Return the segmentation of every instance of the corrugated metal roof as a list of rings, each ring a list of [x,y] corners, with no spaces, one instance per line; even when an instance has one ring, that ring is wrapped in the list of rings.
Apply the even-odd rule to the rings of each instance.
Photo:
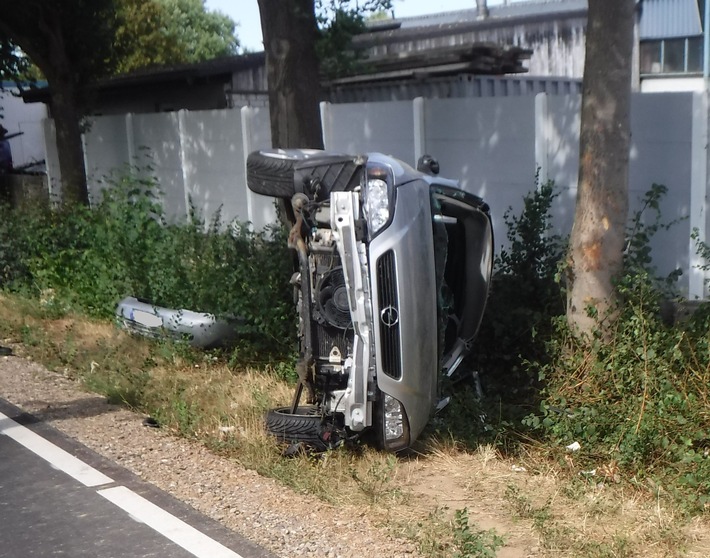
[[[661,39],[702,35],[702,17],[700,13],[697,0],[643,0],[641,6],[641,15],[639,25],[640,39]]]
[[[658,39],[702,35],[702,17],[697,0],[641,0],[641,15],[639,25],[640,39]],[[520,0],[501,5],[489,5],[489,14],[488,21],[499,21],[507,19],[522,19],[547,15],[551,17],[587,8],[587,0]],[[442,26],[479,21],[476,7],[469,9],[395,19],[402,29],[435,26]]]
[[[505,5],[488,5],[489,12],[488,21],[496,21],[509,18],[524,18],[533,16],[562,14],[587,8],[587,0],[524,0],[509,3]],[[395,19],[401,23],[401,28],[409,28],[440,25],[447,25],[477,21],[478,13],[476,8]]]

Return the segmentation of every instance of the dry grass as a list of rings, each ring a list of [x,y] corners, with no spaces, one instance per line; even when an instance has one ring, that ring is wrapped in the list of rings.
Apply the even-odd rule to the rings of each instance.
[[[291,389],[271,367],[231,369],[212,356],[130,337],[109,324],[89,321],[76,316],[53,317],[47,309],[13,296],[0,295],[0,338],[22,343],[31,357],[83,381],[86,387],[136,407],[160,420],[164,427],[197,440],[263,474],[277,479],[296,490],[313,494],[326,501],[344,507],[349,515],[366,513],[391,529],[393,533],[412,537],[429,556],[446,556],[455,533],[452,521],[455,510],[467,509],[471,524],[482,530],[493,529],[507,541],[497,555],[501,557],[633,557],[710,556],[710,525],[706,517],[687,518],[665,497],[652,495],[649,489],[599,476],[582,477],[571,460],[558,465],[544,448],[529,447],[514,461],[502,458],[493,446],[483,446],[469,453],[452,438],[424,440],[414,455],[396,458],[364,447],[359,451],[336,450],[320,456],[281,457],[281,448],[264,433],[262,421],[264,410],[290,401]]]

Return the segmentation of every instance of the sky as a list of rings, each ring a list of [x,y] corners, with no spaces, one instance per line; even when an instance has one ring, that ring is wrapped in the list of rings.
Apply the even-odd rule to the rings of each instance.
[[[238,23],[237,30],[237,35],[243,48],[253,51],[263,50],[258,4],[256,0],[205,0],[206,7],[212,11],[219,11],[228,15]],[[395,17],[403,17],[472,8],[476,6],[476,0],[392,0]],[[489,5],[501,4],[503,0],[488,0]]]

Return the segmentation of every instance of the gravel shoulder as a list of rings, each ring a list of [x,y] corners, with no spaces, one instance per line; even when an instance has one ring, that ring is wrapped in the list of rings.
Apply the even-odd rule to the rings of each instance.
[[[105,398],[85,392],[79,384],[21,356],[1,356],[0,361],[0,396],[93,450],[243,536],[282,557],[315,556],[350,558],[366,556],[419,557],[412,542],[394,539],[384,527],[369,520],[360,509],[336,508],[307,495],[299,494],[228,459],[215,455],[197,443],[173,436],[163,430],[143,426],[144,416],[105,402]]]

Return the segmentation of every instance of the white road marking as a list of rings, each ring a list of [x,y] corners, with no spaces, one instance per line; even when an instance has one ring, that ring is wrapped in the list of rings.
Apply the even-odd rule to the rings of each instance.
[[[111,488],[99,489],[97,493],[123,510],[136,520],[142,522],[198,558],[243,558],[242,556],[226,547],[124,486],[116,486]],[[53,467],[67,474],[88,487],[94,487],[114,483],[112,479],[0,412],[0,434],[7,436],[45,460]]]
[[[231,550],[159,507],[124,486],[119,486],[98,490],[97,493],[128,513],[136,520],[146,524],[184,549],[199,558],[243,558],[242,556]]]
[[[0,412],[0,434],[6,435],[48,462],[53,467],[69,475],[87,487],[93,487],[113,483],[112,479],[50,442]]]

